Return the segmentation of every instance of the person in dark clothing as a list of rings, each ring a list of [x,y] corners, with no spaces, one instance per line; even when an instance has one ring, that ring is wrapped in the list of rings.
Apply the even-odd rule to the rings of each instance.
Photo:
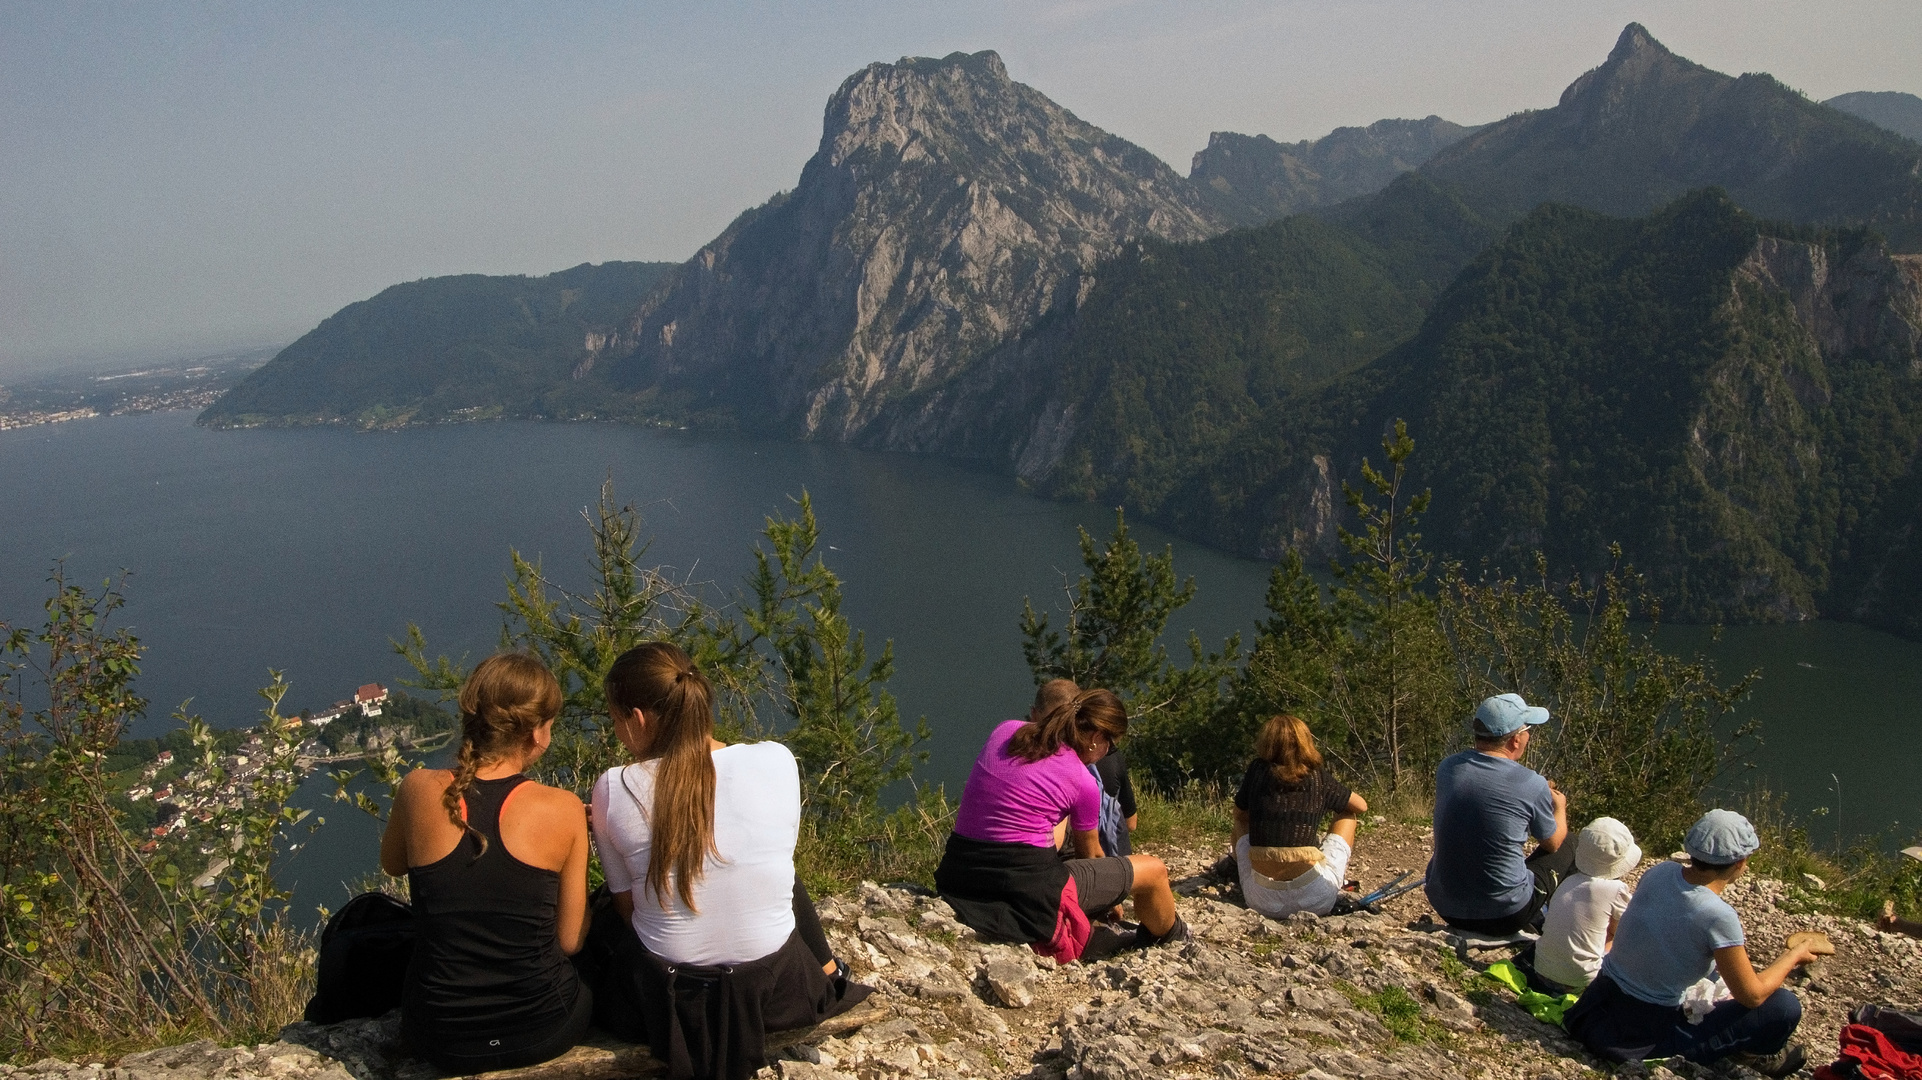
[[[403,990],[402,1031],[413,1051],[443,1070],[465,1074],[534,1065],[556,1057],[577,1043],[593,1015],[593,998],[568,958],[581,949],[586,929],[586,870],[589,852],[584,807],[574,794],[533,782],[521,773],[545,752],[562,699],[559,683],[537,657],[516,653],[493,656],[478,666],[461,689],[462,738],[454,770],[417,769],[404,778],[380,844],[383,871],[408,878],[418,932]]]
[[[1359,815],[1367,810],[1367,802],[1340,782],[1328,771],[1305,723],[1292,715],[1277,715],[1267,722],[1257,739],[1256,754],[1234,799],[1234,857],[1244,896],[1250,908],[1277,920],[1300,910],[1327,916],[1340,896],[1355,841]],[[1321,834],[1322,821],[1333,814],[1325,839]]]
[[[1131,834],[1137,827],[1138,807],[1128,768],[1125,751],[1116,746],[1091,766],[1102,788],[1103,797],[1100,836],[1104,856],[1126,857],[1132,854]]]

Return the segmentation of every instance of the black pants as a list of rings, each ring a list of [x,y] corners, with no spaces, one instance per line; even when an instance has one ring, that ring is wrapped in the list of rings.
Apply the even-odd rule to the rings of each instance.
[[[1788,989],[1778,989],[1755,1010],[1731,1001],[1720,1002],[1699,1024],[1690,1024],[1682,1008],[1648,1003],[1626,994],[1605,974],[1592,983],[1565,1016],[1566,1030],[1598,1056],[1614,1062],[1637,1062],[1650,1058],[1681,1057],[1697,1063],[1709,1063],[1739,1052],[1770,1054],[1784,1048],[1796,1029],[1802,1013],[1800,1000]]]
[[[835,961],[818,914],[804,885],[797,876],[793,889],[793,908],[797,932],[817,961],[823,965]]]
[[[1539,928],[1543,909],[1562,879],[1573,870],[1576,846],[1574,836],[1568,836],[1554,852],[1544,852],[1539,848],[1526,862],[1535,880],[1531,896],[1521,909],[1509,915],[1492,919],[1461,919],[1442,914],[1444,921],[1452,928],[1495,936],[1505,936],[1527,928]]]

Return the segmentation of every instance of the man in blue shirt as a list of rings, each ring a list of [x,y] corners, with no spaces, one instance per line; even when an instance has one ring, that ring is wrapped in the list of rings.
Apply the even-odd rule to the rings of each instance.
[[[1511,693],[1487,698],[1478,706],[1473,720],[1474,748],[1446,758],[1438,767],[1432,855],[1424,888],[1432,906],[1453,928],[1500,936],[1539,924],[1542,910],[1558,881],[1572,867],[1574,845],[1564,845],[1568,830],[1566,796],[1540,775],[1520,764],[1531,739],[1531,728],[1550,719],[1547,709],[1528,705],[1521,696]],[[1533,856],[1524,860],[1523,845],[1531,837],[1540,842]]]

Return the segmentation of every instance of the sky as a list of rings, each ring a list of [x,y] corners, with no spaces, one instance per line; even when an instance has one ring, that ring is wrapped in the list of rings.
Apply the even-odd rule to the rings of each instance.
[[[1554,104],[1565,85],[1604,59],[1624,24],[1638,20],[1674,52],[1724,72],[1767,71],[1817,100],[1854,90],[1922,91],[1922,11],[1913,0],[1526,0],[1421,0],[1138,3],[1125,0],[751,3],[105,3],[0,1],[0,376],[119,359],[140,360],[289,342],[341,307],[397,282],[450,273],[545,273],[586,262],[686,259],[741,211],[792,185],[819,138],[823,104],[844,78],[871,62],[994,48],[1011,73],[1089,121],[1146,147],[1183,173],[1212,130],[1260,133],[1288,142],[1383,118],[1431,115],[1471,124]]]

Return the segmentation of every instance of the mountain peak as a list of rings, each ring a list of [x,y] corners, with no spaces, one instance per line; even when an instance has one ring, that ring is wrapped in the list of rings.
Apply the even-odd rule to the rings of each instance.
[[[1635,21],[1625,26],[1606,62],[1611,65],[1623,64],[1639,55],[1650,54],[1664,56],[1674,55],[1651,36],[1645,27]]]

